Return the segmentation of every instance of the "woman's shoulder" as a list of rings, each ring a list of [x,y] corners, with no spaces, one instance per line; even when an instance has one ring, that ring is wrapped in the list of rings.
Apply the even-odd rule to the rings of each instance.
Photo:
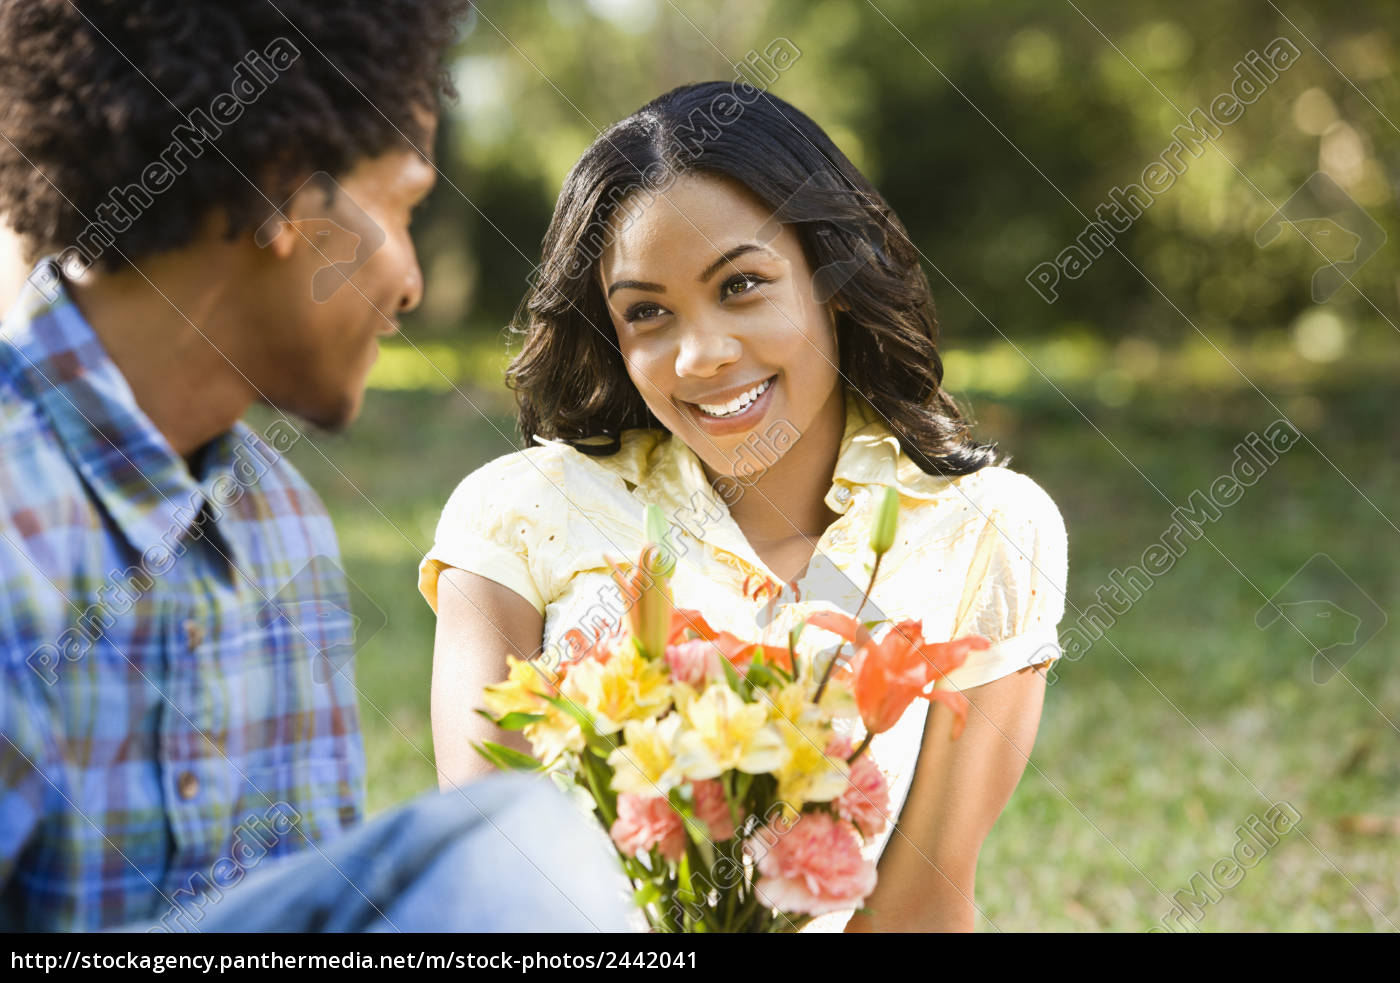
[[[635,485],[651,462],[652,451],[663,435],[653,430],[629,429],[622,432],[617,450],[609,455],[590,454],[565,441],[537,436],[533,445],[502,454],[486,461],[462,478],[453,494],[454,498],[468,497],[510,508],[518,508],[522,505],[536,506],[543,501],[553,501],[584,492],[600,479],[614,486],[618,477]]]
[[[452,494],[453,499],[471,498],[484,504],[498,502],[505,505],[537,497],[552,484],[557,484],[563,473],[563,464],[560,453],[552,447],[534,446],[501,454],[482,463],[460,479]]]
[[[1059,507],[1049,492],[1031,476],[1002,465],[991,465],[950,479],[942,479],[943,496],[991,522],[1002,523],[1007,521],[1021,523],[1063,536],[1065,524]]]
[[[1058,507],[1047,490],[1031,476],[1003,465],[989,465],[968,474],[959,476],[951,481],[957,490],[973,495],[986,504],[1004,507],[1018,506],[1029,509],[1052,510],[1058,513]]]
[[[1030,562],[1056,585],[1063,585],[1068,561],[1069,544],[1066,523],[1058,506],[1047,490],[1028,475],[1003,466],[990,466],[957,479],[955,483],[965,490],[981,516],[983,531],[979,541],[1011,558],[1013,568],[1022,560]]]

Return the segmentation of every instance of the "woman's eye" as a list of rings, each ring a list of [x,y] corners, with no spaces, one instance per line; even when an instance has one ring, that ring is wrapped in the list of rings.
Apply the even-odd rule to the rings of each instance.
[[[625,313],[624,318],[628,323],[649,319],[658,316],[663,311],[660,307],[652,303],[641,303],[632,306]]]
[[[739,274],[725,281],[721,289],[721,295],[723,299],[749,292],[755,286],[769,282],[766,278],[751,274]]]

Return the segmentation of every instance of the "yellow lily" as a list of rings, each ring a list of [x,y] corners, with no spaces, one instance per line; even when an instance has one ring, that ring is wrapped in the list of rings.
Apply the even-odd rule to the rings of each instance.
[[[483,702],[487,711],[498,719],[515,712],[532,713],[542,713],[548,705],[540,696],[553,694],[558,673],[512,655],[507,657],[510,673],[505,681],[485,687],[483,693]]]
[[[829,737],[824,728],[804,726],[787,718],[776,723],[788,751],[786,762],[774,772],[779,782],[776,793],[778,801],[798,812],[806,802],[831,802],[845,792],[849,784],[849,766],[837,757],[829,757],[824,753]]]
[[[753,775],[772,772],[784,764],[790,752],[776,726],[768,720],[767,706],[763,703],[747,704],[725,683],[715,683],[697,697],[689,688],[678,690],[679,710],[686,726],[680,734],[677,743],[677,767],[685,778],[700,780],[714,778],[733,768]]]
[[[607,763],[615,771],[610,785],[614,791],[648,797],[668,794],[671,789],[682,783],[683,779],[676,767],[674,747],[682,721],[679,715],[673,713],[659,719],[629,721],[623,728],[625,744],[615,749],[608,757]]]
[[[671,705],[672,696],[665,663],[644,658],[632,645],[624,645],[605,661],[588,660],[574,665],[565,677],[562,686],[562,696],[576,702],[592,714],[597,732],[605,735],[619,732],[627,721],[645,719],[659,715]]]
[[[523,730],[523,734],[530,743],[533,754],[544,765],[549,766],[565,751],[581,752],[586,747],[586,740],[579,724],[572,716],[550,704],[544,704],[543,708],[536,712],[544,713],[544,719],[527,725]]]

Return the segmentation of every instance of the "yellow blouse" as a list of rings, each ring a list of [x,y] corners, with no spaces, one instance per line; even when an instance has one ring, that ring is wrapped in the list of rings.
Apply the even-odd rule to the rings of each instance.
[[[872,513],[887,485],[901,493],[897,535],[860,618],[921,619],[925,638],[942,641],[977,633],[994,642],[935,685],[963,690],[1062,656],[1055,629],[1064,614],[1068,535],[1055,502],[1031,478],[999,466],[952,478],[931,476],[918,469],[870,402],[847,385],[845,428],[826,504],[839,516],[820,537],[804,577],[782,586],[747,541],[689,447],[664,430],[623,430],[620,450],[608,457],[589,456],[563,442],[537,437],[535,446],[498,457],[466,476],[450,496],[437,527],[434,544],[419,566],[419,590],[436,612],[438,573],[448,565],[479,574],[509,588],[534,605],[545,620],[542,655],[554,662],[622,616],[621,596],[604,556],[635,561],[644,541],[644,505],[656,503],[672,521],[672,545],[679,555],[671,585],[678,604],[702,611],[712,626],[752,640],[785,645],[788,631],[812,611],[832,608],[854,615],[869,578]],[[929,704],[917,699],[894,728],[873,738],[870,751],[890,781],[890,825],[864,849],[878,861],[908,793]],[[840,931],[850,911],[815,918],[805,931]],[[782,591],[753,597],[755,584],[768,580]],[[803,639],[838,641],[835,635],[810,627]],[[853,722],[855,741],[864,736],[859,720]]]

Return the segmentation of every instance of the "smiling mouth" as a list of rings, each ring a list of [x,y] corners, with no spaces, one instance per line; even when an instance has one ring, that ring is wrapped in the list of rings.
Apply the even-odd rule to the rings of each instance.
[[[778,376],[774,375],[765,380],[747,394],[748,398],[742,398],[723,405],[687,403],[698,415],[711,420],[725,420],[740,416],[761,399],[774,384]]]

